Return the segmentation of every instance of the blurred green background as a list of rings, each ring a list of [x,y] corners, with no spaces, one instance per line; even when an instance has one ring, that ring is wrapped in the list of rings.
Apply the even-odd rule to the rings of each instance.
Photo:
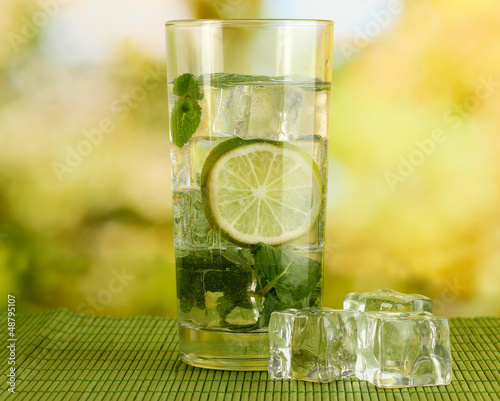
[[[330,153],[328,230],[327,234],[325,306],[339,307],[346,292],[388,288],[426,294],[434,300],[436,311],[447,316],[500,315],[500,51],[500,3],[496,0],[461,1],[457,0],[380,1],[300,0],[190,0],[137,1],[127,0],[3,0],[0,18],[0,265],[0,292],[16,294],[19,311],[30,313],[62,307],[87,314],[175,316],[176,312],[164,41],[164,22],[173,18],[321,18],[335,20],[335,58]]]

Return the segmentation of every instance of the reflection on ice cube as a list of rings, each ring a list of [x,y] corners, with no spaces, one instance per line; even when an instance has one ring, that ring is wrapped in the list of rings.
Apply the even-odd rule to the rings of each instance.
[[[299,310],[292,309],[272,313],[269,327],[270,349],[270,358],[268,371],[271,378],[289,378],[321,382],[327,382],[351,376],[354,372],[354,368],[356,360],[356,319],[358,312],[354,311],[336,310],[325,308],[307,308]]]
[[[359,314],[358,329],[358,355],[355,371],[358,379],[367,380],[376,386],[390,388],[399,387],[445,385],[450,383],[452,375],[452,362],[449,333],[449,327],[447,319],[427,312],[408,312],[404,313],[384,312],[368,312]]]

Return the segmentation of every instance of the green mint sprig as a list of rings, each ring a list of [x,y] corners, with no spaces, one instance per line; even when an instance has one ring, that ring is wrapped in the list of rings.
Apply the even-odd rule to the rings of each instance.
[[[240,331],[250,331],[267,326],[272,312],[289,308],[302,308],[316,305],[321,291],[321,266],[319,262],[283,249],[277,249],[260,242],[252,251],[244,249],[236,250],[227,250],[216,256],[209,251],[199,251],[178,260],[177,285],[181,308],[184,313],[188,313],[193,307],[205,309],[205,291],[224,293],[217,300],[217,311],[220,317],[222,326]],[[256,305],[250,298],[255,296],[256,303],[263,299],[262,309],[257,323],[248,326],[234,325],[227,322],[226,318],[236,307],[252,310]],[[259,282],[257,291],[250,291],[255,273]]]
[[[313,259],[298,255],[283,249],[276,249],[264,243],[258,243],[251,253],[247,250],[237,251],[233,254],[223,255],[242,269],[253,269],[257,275],[260,289],[254,292],[249,292],[238,284],[241,280],[228,284],[223,297],[219,298],[217,308],[223,322],[228,315],[236,306],[247,310],[253,307],[249,297],[253,296],[264,299],[259,319],[255,325],[246,327],[234,327],[240,331],[251,330],[267,327],[272,312],[292,308],[298,309],[315,305],[320,294],[321,290],[320,282],[322,273],[321,264]]]
[[[174,94],[179,97],[173,107],[170,121],[171,125],[172,140],[176,146],[181,147],[185,145],[196,131],[201,121],[202,110],[198,102],[203,99],[203,95],[200,90],[198,83],[192,74],[186,73],[175,79],[173,90]]]
[[[292,253],[283,249],[276,249],[263,243],[257,243],[255,250],[255,261],[254,268],[260,280],[261,288],[258,292],[258,294],[265,297],[263,305],[263,309],[259,318],[258,326],[263,327],[267,326],[272,312],[292,308],[298,309],[310,306],[310,301],[315,301],[311,297],[316,291],[320,283],[322,271],[320,263],[312,259]]]
[[[286,304],[292,304],[308,296],[318,283],[321,277],[321,265],[315,260],[283,250],[279,250],[263,243],[256,244],[255,263],[254,268],[261,281],[261,286],[260,295],[266,295],[272,287],[276,290],[276,294],[279,300]]]

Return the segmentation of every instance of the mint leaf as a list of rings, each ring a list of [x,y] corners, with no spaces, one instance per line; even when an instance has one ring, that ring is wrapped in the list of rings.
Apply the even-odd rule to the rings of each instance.
[[[217,301],[217,311],[221,319],[221,322],[224,324],[228,315],[237,307],[244,309],[253,309],[255,305],[254,304],[249,297],[248,292],[244,294],[239,294],[236,292],[232,292],[228,294],[225,293],[223,297],[220,297]]]
[[[230,249],[225,250],[222,254],[222,256],[231,262],[240,266],[252,269],[255,262],[255,259],[253,255],[250,250],[246,249]]]
[[[217,309],[221,316],[221,321],[225,320],[226,316],[236,307],[247,309],[253,308],[249,293],[254,285],[255,274],[252,270],[229,261],[219,253],[207,250],[193,251],[186,256],[177,258],[176,262],[177,268],[177,296],[180,302],[181,312],[188,313],[193,308],[205,309],[205,292],[224,292],[223,296],[218,299]]]
[[[223,296],[218,298],[216,308],[220,318],[220,326],[241,331],[250,331],[267,326],[272,312],[292,308],[298,309],[311,306],[317,306],[321,298],[321,265],[316,261],[293,253],[283,248],[279,250],[260,242],[253,251],[245,249],[228,249],[220,253],[207,250],[193,251],[185,256],[177,258],[177,288],[181,311],[188,314],[193,307],[205,309],[205,292],[222,292]],[[249,325],[232,323],[228,316],[237,308],[249,311],[259,309],[259,305],[263,305],[257,322]],[[259,291],[255,292],[255,273],[260,281]]]
[[[276,295],[280,302],[288,305],[293,304],[309,296],[312,291],[318,284],[321,278],[321,266],[319,262],[306,257],[301,256],[285,250],[278,250],[263,243],[258,243],[256,247],[254,268],[261,281],[262,288],[261,295],[267,294],[271,288],[275,289]]]
[[[181,147],[189,141],[189,140],[196,131],[200,123],[202,110],[197,101],[190,97],[184,97],[178,99],[172,110],[170,123],[171,125],[172,140],[176,146]]]
[[[174,85],[173,90],[174,94],[180,97],[188,96],[194,100],[203,100],[203,95],[200,91],[199,84],[196,80],[192,74],[186,73],[174,79]]]
[[[179,300],[180,308],[183,313],[188,313],[195,307],[204,310],[205,308],[204,268],[206,264],[210,263],[209,259],[210,255],[194,253],[181,258],[178,257],[176,262],[177,266],[176,281],[177,279],[177,296]]]
[[[232,267],[227,269],[227,273],[224,281],[224,296],[218,299],[217,304],[217,310],[221,318],[221,322],[225,325],[227,316],[237,307],[244,309],[254,309],[255,305],[252,301],[250,292],[252,288],[254,274],[253,267],[255,260],[250,250],[246,249],[233,249],[229,248],[220,255],[230,263]],[[238,330],[242,327],[238,325]]]
[[[313,306],[307,297],[303,299],[298,301],[287,303],[281,301],[278,297],[275,289],[271,289],[267,294],[264,301],[262,310],[260,314],[258,323],[257,324],[259,328],[267,327],[271,316],[272,312],[279,311],[291,308],[300,309]]]
[[[253,309],[255,305],[252,301],[250,293],[254,280],[254,274],[253,270],[243,266],[226,261],[224,263],[226,267],[225,269],[217,278],[218,285],[222,287],[224,295],[217,302],[217,312],[219,313],[222,323],[225,323],[228,315],[237,307],[244,309]]]
[[[187,73],[180,76],[174,80],[173,93],[179,97],[172,110],[170,122],[171,128],[172,140],[176,146],[181,147],[188,142],[197,129],[201,121],[202,110],[197,101],[203,99],[203,95],[200,90],[199,84],[192,74]]]

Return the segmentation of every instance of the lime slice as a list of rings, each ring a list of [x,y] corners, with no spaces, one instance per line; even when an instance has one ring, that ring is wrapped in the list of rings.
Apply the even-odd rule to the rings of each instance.
[[[255,139],[249,140],[234,138],[220,144],[213,149],[207,158],[202,170],[201,186],[203,203],[207,219],[213,228],[220,231],[222,236],[241,246],[247,246],[263,242],[269,245],[283,244],[301,236],[309,231],[319,215],[321,204],[322,184],[320,172],[317,165],[309,155],[300,149],[288,143]]]

